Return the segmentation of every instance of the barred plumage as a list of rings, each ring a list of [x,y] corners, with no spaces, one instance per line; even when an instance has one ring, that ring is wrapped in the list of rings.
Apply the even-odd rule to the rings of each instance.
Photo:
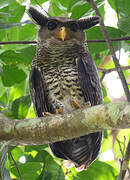
[[[34,7],[30,7],[29,12],[34,20],[40,25],[40,29],[38,33],[38,43],[37,48],[36,55],[33,60],[31,67],[30,78],[30,90],[34,107],[37,117],[44,116],[46,112],[54,114],[59,108],[61,113],[69,113],[76,108],[83,107],[89,102],[91,106],[101,104],[103,100],[101,88],[99,79],[96,67],[88,50],[85,44],[85,32],[83,32],[83,29],[88,28],[98,23],[99,19],[98,17],[81,20],[75,20],[68,18],[59,18],[46,17],[38,12]],[[53,153],[58,157],[63,159],[70,160],[74,163],[76,167],[84,166],[84,169],[88,167],[97,157],[101,146],[102,132],[97,132],[91,134],[65,141],[58,142],[50,144]],[[39,20],[37,16],[37,15],[39,15]]]

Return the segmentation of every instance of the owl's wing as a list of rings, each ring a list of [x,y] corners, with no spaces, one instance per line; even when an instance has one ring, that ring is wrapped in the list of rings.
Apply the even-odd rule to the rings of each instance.
[[[37,67],[32,67],[30,73],[29,79],[30,85],[30,91],[34,107],[35,112],[37,116],[37,117],[41,117],[43,116],[45,112],[49,112],[50,107],[49,106],[48,98],[47,97],[47,93],[46,84],[43,76],[39,69],[35,68]]]
[[[85,102],[89,102],[88,101],[92,104],[90,105],[95,105],[103,103],[103,98],[101,89],[100,85],[100,81],[98,75],[96,67],[90,54],[88,52],[80,56],[77,62],[78,68],[78,73],[79,83],[82,90],[83,95],[85,100]]]

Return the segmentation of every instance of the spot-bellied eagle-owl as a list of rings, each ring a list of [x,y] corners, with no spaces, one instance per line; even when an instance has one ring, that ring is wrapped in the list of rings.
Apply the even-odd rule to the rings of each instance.
[[[88,105],[94,106],[102,103],[103,99],[102,94],[100,83],[96,67],[92,58],[85,43],[86,41],[86,33],[83,31],[95,25],[99,22],[99,17],[94,17],[77,20],[69,18],[63,17],[46,17],[33,7],[31,6],[29,9],[29,13],[34,21],[40,28],[38,32],[38,40],[36,54],[33,60],[31,65],[30,78],[30,91],[35,111],[37,117],[41,117],[45,115],[49,115],[59,113],[63,114],[65,113],[69,113],[75,109],[84,107]],[[49,145],[53,153],[56,157],[68,160],[74,163],[75,167],[86,169],[97,157],[100,150],[102,137],[102,132],[98,132],[94,133],[88,134],[78,138],[74,138],[70,140],[56,142]]]

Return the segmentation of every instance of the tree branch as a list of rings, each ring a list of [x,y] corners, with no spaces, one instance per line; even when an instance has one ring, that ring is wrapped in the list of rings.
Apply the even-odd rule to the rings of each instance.
[[[12,145],[24,145],[45,144],[55,142],[81,136],[90,133],[100,131],[107,129],[119,129],[130,128],[130,103],[124,103],[111,103],[103,105],[99,105],[92,107],[84,109],[79,109],[74,111],[70,114],[62,115],[53,115],[48,117],[44,117],[36,119],[13,120],[10,120],[5,117],[1,112],[0,115],[0,142],[5,141],[10,141],[11,146]]]
[[[38,42],[34,40],[32,41],[6,41],[0,42],[0,45],[13,44],[35,44]],[[86,40],[87,43],[102,43],[107,41],[103,39],[97,39],[95,40]],[[129,35],[128,37],[116,38],[110,40],[113,42],[119,41],[123,41],[126,40],[124,41],[130,40],[130,39]]]
[[[130,94],[128,86],[125,78],[120,65],[119,62],[119,61],[116,56],[112,43],[109,37],[106,29],[102,18],[98,9],[95,4],[93,0],[87,0],[85,1],[89,2],[92,7],[95,11],[97,16],[101,17],[100,18],[100,26],[102,31],[102,35],[103,34],[109,49],[111,54],[113,58],[114,63],[120,78],[123,86],[126,97],[128,102],[130,102]]]
[[[108,69],[98,68],[98,71],[106,74],[113,72],[111,71],[116,71],[118,69],[114,68]],[[126,70],[130,69],[130,66],[125,66],[121,67],[122,70]]]

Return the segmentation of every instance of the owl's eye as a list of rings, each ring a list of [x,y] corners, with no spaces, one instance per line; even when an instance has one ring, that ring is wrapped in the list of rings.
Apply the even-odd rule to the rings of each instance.
[[[49,21],[47,25],[49,30],[53,30],[56,29],[57,25],[58,24],[54,21]]]
[[[76,32],[77,32],[78,28],[78,24],[76,23],[71,23],[70,26],[70,30]]]

